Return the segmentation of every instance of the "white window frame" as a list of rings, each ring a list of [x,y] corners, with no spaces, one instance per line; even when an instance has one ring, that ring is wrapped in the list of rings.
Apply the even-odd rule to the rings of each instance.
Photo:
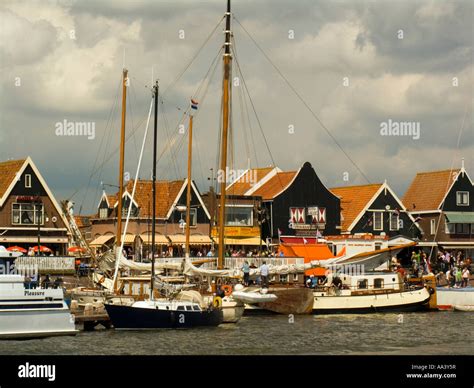
[[[108,213],[109,209],[107,208],[100,208],[99,211],[99,217],[100,219],[104,219],[108,218]]]
[[[469,191],[457,191],[456,194],[456,205],[459,206],[469,206],[470,200],[469,195]],[[459,200],[463,198],[462,194],[466,194],[467,198],[467,203],[463,203]]]
[[[400,219],[399,214],[394,213],[396,212],[391,212],[389,216],[389,223],[390,231],[398,231],[400,228]],[[396,226],[394,229],[392,226],[392,218],[395,217],[396,217]]]
[[[430,219],[430,233],[431,235],[435,235],[436,233],[436,219]]]
[[[293,282],[297,282],[298,280],[298,274],[296,273],[294,274],[293,275]]]
[[[25,174],[25,188],[31,188],[31,174]]]
[[[383,212],[377,211],[375,212],[373,212],[373,230],[376,231],[383,231]],[[376,214],[380,214],[381,220],[380,224],[380,228],[376,228],[376,222],[375,218]]]
[[[12,225],[32,225],[30,226],[38,225],[37,219],[37,215],[38,209],[37,211],[38,204],[36,203],[12,203],[11,214],[11,219]],[[24,205],[33,205],[33,209],[28,211],[33,211],[33,223],[22,223],[21,220],[21,212],[22,214],[21,206]],[[41,204],[41,209],[40,213],[41,221],[40,225],[44,225],[45,219],[45,214],[44,204]],[[19,210],[18,208],[19,216],[19,221],[15,223],[14,216],[14,209],[15,205],[19,205]]]

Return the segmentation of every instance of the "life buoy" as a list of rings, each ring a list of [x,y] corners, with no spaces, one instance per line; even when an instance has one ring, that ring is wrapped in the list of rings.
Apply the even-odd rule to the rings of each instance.
[[[226,296],[232,295],[231,294],[233,290],[231,285],[222,285],[221,288],[224,291],[225,295]]]
[[[213,307],[216,308],[221,308],[222,306],[222,298],[217,296],[216,295],[213,299]]]

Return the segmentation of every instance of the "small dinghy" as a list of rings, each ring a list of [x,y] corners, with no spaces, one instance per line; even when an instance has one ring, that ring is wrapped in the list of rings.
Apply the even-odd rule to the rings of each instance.
[[[270,294],[263,292],[260,292],[267,289],[263,289],[260,291],[234,291],[231,296],[236,300],[243,302],[243,303],[252,304],[268,302],[274,302],[277,298],[277,296],[273,294]]]
[[[455,311],[470,312],[474,312],[474,305],[454,305],[453,308]]]

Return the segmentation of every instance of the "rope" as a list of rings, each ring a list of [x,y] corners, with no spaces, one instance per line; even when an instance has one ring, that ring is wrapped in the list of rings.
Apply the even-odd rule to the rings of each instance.
[[[171,84],[167,86],[162,94],[163,98],[165,96],[168,91],[169,90],[174,86],[188,69],[195,60],[202,50],[207,44],[217,29],[224,19],[225,15],[219,20],[217,24],[208,36],[204,42],[195,53],[191,60],[171,83]]]
[[[150,119],[153,107],[154,98],[152,98],[150,105],[146,126],[141,149],[138,162],[134,183],[128,208],[126,220],[121,241],[120,249],[116,258],[116,262],[114,276],[113,281],[115,285],[117,279],[120,261],[122,254],[126,235],[132,208],[133,206],[133,199],[135,195],[141,164],[142,159],[146,142]],[[122,209],[117,209],[117,217],[122,217]]]
[[[344,149],[334,136],[325,125],[296,89],[283,74],[278,67],[274,64],[270,58],[266,53],[245,28],[235,16],[233,18],[239,25],[248,36],[258,49],[264,56],[296,96],[303,104],[315,119],[326,132],[342,152],[351,163],[358,171],[365,180],[370,184],[370,181],[361,169],[349,155]]]

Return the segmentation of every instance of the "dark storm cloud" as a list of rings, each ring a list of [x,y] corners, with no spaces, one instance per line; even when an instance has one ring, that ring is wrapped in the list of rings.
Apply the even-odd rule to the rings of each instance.
[[[143,121],[150,103],[151,69],[166,93],[160,114],[160,153],[166,150],[158,166],[160,180],[181,178],[185,170],[185,142],[177,133],[177,124],[190,96],[195,92],[222,44],[222,25],[178,82],[168,89],[224,14],[225,1],[62,1],[53,2],[5,2],[2,17],[0,49],[2,71],[0,107],[0,151],[5,158],[19,158],[31,155],[59,197],[68,197],[78,190],[74,197],[76,204],[85,203],[83,212],[93,211],[102,182],[113,184],[116,180],[118,133],[120,122],[120,77],[123,64],[130,70],[129,106],[127,120],[129,133]],[[233,1],[235,16],[262,47],[357,164],[373,182],[387,179],[401,195],[416,171],[450,167],[453,160],[458,164],[461,156],[471,158],[474,153],[472,119],[472,17],[473,5],[469,2],[393,2],[265,1]],[[245,168],[249,157],[253,166],[275,163],[283,169],[294,170],[309,160],[328,187],[348,184],[341,179],[346,171],[350,174],[350,183],[365,183],[364,179],[284,82],[238,24],[233,22],[237,54],[234,58],[234,77],[239,62],[270,149],[269,154],[250,106],[250,127],[242,122],[243,110],[239,100],[243,86],[233,88],[235,168]],[[220,62],[196,121],[194,171],[201,190],[206,191],[209,168],[215,167],[219,121],[221,64]],[[65,119],[76,121],[94,121],[96,128],[95,139],[54,136],[55,123]],[[421,138],[380,136],[380,123],[390,120],[421,122]],[[126,170],[134,175],[144,125],[127,142]],[[148,143],[141,177],[148,177],[150,168],[150,145]],[[467,111],[467,117],[460,148],[457,150],[457,136]],[[105,167],[92,177],[87,196],[86,191],[91,173],[103,162]],[[398,40],[397,33],[401,28],[405,36]],[[21,87],[14,84],[17,77],[21,77]],[[165,147],[174,141],[171,152]],[[185,39],[180,39],[180,29],[185,33]],[[343,86],[346,77],[351,83]],[[290,29],[295,39],[289,39]],[[76,39],[69,38],[72,30]]]

